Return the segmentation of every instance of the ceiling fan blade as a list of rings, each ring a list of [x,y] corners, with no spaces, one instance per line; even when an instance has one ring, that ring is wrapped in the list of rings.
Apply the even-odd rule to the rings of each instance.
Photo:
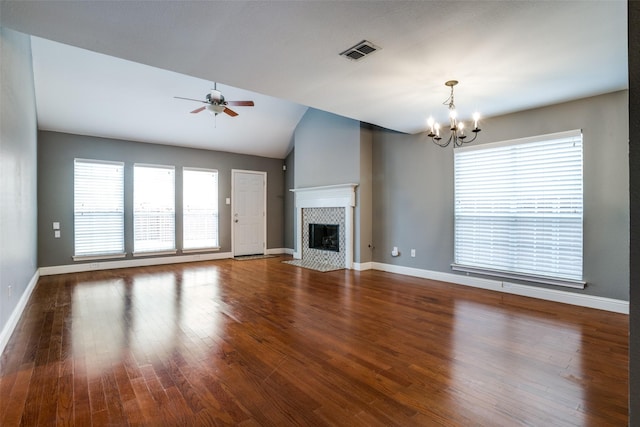
[[[179,99],[198,102],[204,103],[208,103],[205,101],[196,99],[181,97],[174,96],[174,98]]]
[[[227,105],[238,106],[254,106],[254,102],[252,101],[227,101]]]
[[[224,111],[227,114],[232,117],[234,117],[238,115],[239,114],[229,108],[225,108]]]
[[[206,109],[206,107],[202,106],[204,107],[201,107],[190,112],[191,113],[193,114],[198,113]]]

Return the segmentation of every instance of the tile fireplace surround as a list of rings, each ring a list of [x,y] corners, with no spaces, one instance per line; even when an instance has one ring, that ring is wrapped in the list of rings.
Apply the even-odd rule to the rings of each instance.
[[[296,251],[293,257],[311,263],[321,263],[343,268],[353,269],[354,245],[354,222],[355,190],[356,184],[345,184],[317,187],[298,188],[290,190],[295,193],[296,219],[297,228],[296,239]],[[340,225],[340,252],[334,252],[309,248],[308,223],[330,223]]]
[[[303,261],[331,265],[338,267],[345,268],[346,264],[345,249],[347,245],[346,241],[345,208],[337,207],[324,207],[322,208],[303,208],[302,213],[302,244],[301,248]],[[339,242],[339,251],[333,251],[313,248],[309,247],[310,236],[309,231],[309,224],[334,224],[339,226],[338,238]]]

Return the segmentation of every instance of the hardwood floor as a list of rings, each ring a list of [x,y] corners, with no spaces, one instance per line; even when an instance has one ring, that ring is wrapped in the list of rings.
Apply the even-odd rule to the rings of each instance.
[[[628,392],[628,316],[380,272],[337,271],[321,273],[281,263],[285,257],[247,261],[228,260],[42,277],[0,361],[0,426],[71,425],[111,425],[370,426],[627,426]]]

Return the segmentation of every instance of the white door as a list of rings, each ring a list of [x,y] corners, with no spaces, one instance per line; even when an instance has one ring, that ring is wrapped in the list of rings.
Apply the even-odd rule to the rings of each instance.
[[[232,204],[233,252],[235,256],[258,254],[264,254],[266,243],[266,172],[232,170]]]

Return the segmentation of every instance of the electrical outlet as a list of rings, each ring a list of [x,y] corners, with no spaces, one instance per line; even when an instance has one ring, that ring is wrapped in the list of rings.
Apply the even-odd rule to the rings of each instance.
[[[99,267],[99,263],[91,263],[90,266],[90,268],[94,269],[98,269]]]
[[[411,257],[415,257],[416,255],[416,251],[415,249],[411,249],[411,254],[410,252]]]

